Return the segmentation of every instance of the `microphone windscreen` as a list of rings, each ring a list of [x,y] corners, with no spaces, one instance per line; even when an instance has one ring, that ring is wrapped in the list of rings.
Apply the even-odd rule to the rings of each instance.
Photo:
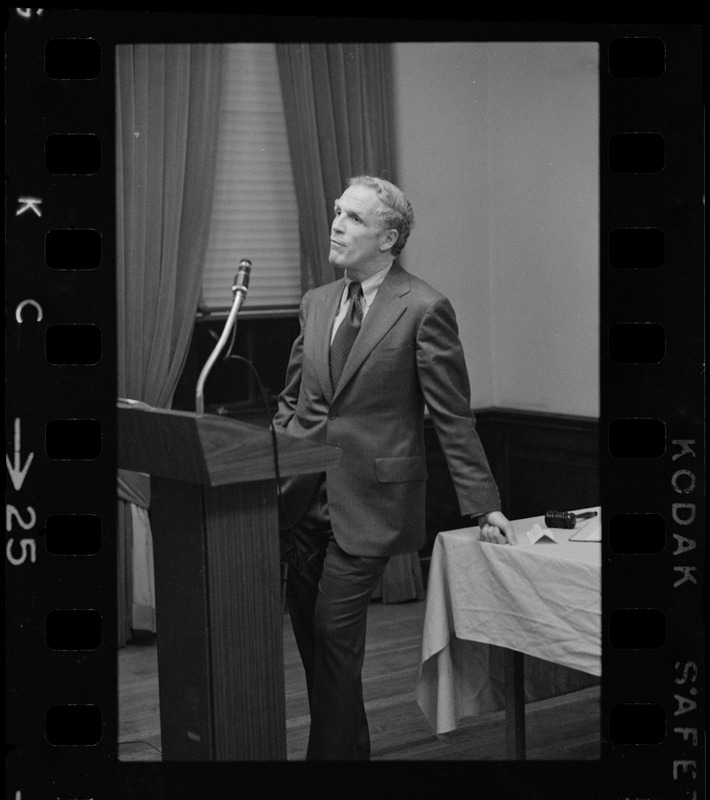
[[[234,281],[232,288],[232,292],[240,288],[246,290],[248,287],[250,274],[252,266],[251,261],[247,259],[241,259],[239,263],[239,269]]]

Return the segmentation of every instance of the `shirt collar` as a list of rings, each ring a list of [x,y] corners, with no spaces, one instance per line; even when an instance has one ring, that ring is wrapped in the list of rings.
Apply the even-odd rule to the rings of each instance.
[[[392,261],[389,265],[365,279],[361,282],[365,303],[369,306],[373,301],[377,291],[385,279],[392,266]],[[345,274],[345,288],[343,298],[347,298],[347,291],[352,279]]]

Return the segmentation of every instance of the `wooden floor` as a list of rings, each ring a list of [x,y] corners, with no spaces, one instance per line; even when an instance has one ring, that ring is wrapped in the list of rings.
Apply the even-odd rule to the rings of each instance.
[[[456,731],[441,738],[433,734],[414,697],[423,622],[424,601],[398,604],[372,603],[369,615],[367,649],[363,674],[364,691],[372,744],[372,760],[505,760],[504,711],[494,712],[462,721]],[[584,760],[600,758],[600,736],[599,685],[573,693],[526,705],[527,756],[529,760]],[[159,761],[161,757],[156,644],[154,640],[141,644],[132,644],[119,651],[119,758],[124,761]],[[305,682],[290,623],[287,615],[284,619],[284,648],[287,731],[287,756],[289,760],[302,760],[305,755],[309,724]]]

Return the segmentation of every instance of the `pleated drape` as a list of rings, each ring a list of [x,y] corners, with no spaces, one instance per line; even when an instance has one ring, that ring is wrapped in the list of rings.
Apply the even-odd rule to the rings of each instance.
[[[349,177],[361,174],[373,174],[396,183],[394,138],[391,46],[383,43],[281,43],[276,45],[279,69],[300,220],[302,291],[333,281],[338,276],[328,260],[330,230],[334,202],[343,192]],[[392,557],[375,594],[385,602],[396,602],[423,597],[423,582],[417,553]]]
[[[117,101],[117,297],[118,319],[118,396],[165,408],[169,406],[188,351],[201,289],[202,270],[211,216],[222,78],[223,50],[222,45],[123,45],[116,47]],[[123,472],[118,481],[119,644],[124,644],[135,629],[155,629],[152,581],[152,548],[145,477]]]
[[[346,178],[363,173],[374,174],[394,181],[394,156],[391,114],[391,85],[390,48],[382,44],[299,44],[283,43],[276,46],[292,163],[301,224],[301,262],[303,291],[335,279],[335,270],[328,262],[329,234],[334,202],[346,187]]]

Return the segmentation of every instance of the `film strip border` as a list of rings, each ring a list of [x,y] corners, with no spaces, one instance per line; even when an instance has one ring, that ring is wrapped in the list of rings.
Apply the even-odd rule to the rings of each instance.
[[[603,642],[614,656],[604,667],[614,678],[603,682],[604,730],[613,786],[624,787],[616,796],[652,798],[704,796],[703,713],[700,698],[704,683],[702,603],[704,434],[703,429],[703,338],[702,168],[698,159],[700,66],[678,29],[655,32],[650,28],[613,37],[602,59],[602,92],[613,92],[613,102],[605,104],[601,122],[603,216],[601,233],[602,355],[602,501],[609,511],[603,545]]]
[[[6,315],[7,319],[6,444],[6,557],[8,632],[8,797],[99,797],[95,766],[115,744],[116,710],[116,650],[111,640],[116,627],[115,486],[115,398],[116,394],[114,233],[109,198],[114,197],[112,50],[74,26],[75,16],[47,9],[10,8],[6,41],[7,113],[6,136]],[[69,778],[84,768],[94,780],[76,783]]]
[[[222,18],[13,9],[7,39],[7,369],[6,410],[8,630],[9,798],[192,797],[197,783],[215,796],[231,796],[235,772],[203,765],[178,765],[169,771],[117,761],[115,542],[116,384],[114,180],[114,44],[123,41],[221,41]],[[555,766],[554,772],[527,764],[447,764],[447,780],[493,775],[501,796],[534,785],[548,797],[701,798],[704,786],[703,535],[704,440],[701,31],[693,26],[586,25],[569,28],[476,26],[472,38],[600,41],[601,292],[602,459],[604,656],[602,762]],[[410,766],[423,785],[442,774],[430,764]],[[352,26],[349,36],[369,38],[367,27]],[[230,40],[238,41],[244,29],[241,18]],[[311,23],[301,33],[320,38]]]

